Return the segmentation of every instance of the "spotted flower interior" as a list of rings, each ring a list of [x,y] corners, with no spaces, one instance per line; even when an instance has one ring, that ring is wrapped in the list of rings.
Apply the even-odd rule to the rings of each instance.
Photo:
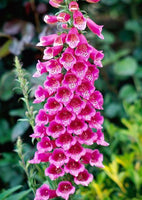
[[[67,200],[69,196],[75,193],[75,185],[80,185],[87,186],[93,179],[93,175],[89,173],[86,167],[87,163],[93,166],[102,168],[103,155],[96,149],[89,148],[92,144],[107,146],[108,144],[104,139],[104,135],[102,131],[104,119],[99,110],[103,110],[103,97],[101,92],[97,91],[94,85],[94,81],[98,80],[99,74],[99,67],[102,67],[103,53],[89,44],[83,33],[87,26],[95,34],[101,39],[105,39],[102,34],[102,25],[98,25],[80,11],[79,6],[76,1],[50,0],[50,4],[54,7],[64,7],[64,11],[62,11],[56,16],[45,15],[44,20],[48,24],[61,23],[62,27],[62,33],[45,36],[40,37],[40,42],[36,45],[44,47],[43,61],[38,61],[36,67],[37,71],[32,75],[37,78],[43,74],[48,75],[43,85],[40,85],[35,92],[35,98],[34,103],[40,103],[44,104],[43,109],[40,109],[36,117],[34,132],[30,137],[38,138],[37,149],[33,159],[29,162],[33,164],[43,162],[47,163],[47,167],[45,170],[45,176],[48,176],[52,181],[57,179],[58,185],[57,190],[50,189],[48,185],[44,184],[37,190],[35,200],[45,200],[60,197]],[[96,3],[100,0],[87,0],[91,3]]]

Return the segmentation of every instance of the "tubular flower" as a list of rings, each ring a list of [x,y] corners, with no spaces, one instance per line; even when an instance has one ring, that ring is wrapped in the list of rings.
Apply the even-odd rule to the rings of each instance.
[[[85,147],[95,144],[98,145],[106,146],[110,145],[105,141],[102,129],[103,121],[104,119],[99,110],[103,110],[103,96],[94,86],[94,82],[99,78],[99,71],[98,67],[102,67],[103,52],[96,49],[89,44],[83,33],[87,25],[89,29],[103,40],[102,30],[103,26],[98,25],[89,18],[86,18],[80,10],[76,1],[72,1],[67,6],[67,1],[59,0],[50,0],[49,3],[54,7],[63,7],[64,9],[55,16],[46,15],[43,20],[49,24],[60,23],[63,29],[61,33],[41,37],[37,46],[44,46],[43,57],[44,62],[38,61],[36,67],[36,71],[33,76],[37,78],[43,75],[46,75],[43,85],[38,86],[35,92],[35,98],[34,103],[42,103],[42,107],[38,112],[35,119],[35,124],[34,133],[30,136],[38,139],[37,146],[37,150],[35,153],[34,158],[29,161],[32,164],[43,162],[48,164],[45,170],[45,176],[48,176],[52,181],[57,179],[58,187],[54,190],[50,189],[48,185],[44,184],[38,189],[34,200],[45,200],[60,197],[66,200],[75,192],[74,184],[86,186],[93,180],[93,175],[88,172],[85,167],[86,163],[96,167],[102,168],[103,156],[98,150],[97,148],[93,150]],[[85,0],[91,3],[96,3],[100,0]],[[58,181],[62,179],[65,181]],[[70,176],[66,179],[68,175]]]

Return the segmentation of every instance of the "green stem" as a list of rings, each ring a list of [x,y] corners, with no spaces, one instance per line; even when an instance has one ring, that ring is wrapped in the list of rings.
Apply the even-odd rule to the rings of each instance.
[[[29,101],[29,96],[28,98],[29,93],[29,89],[28,87],[29,83],[25,77],[25,73],[19,60],[18,61],[18,57],[15,57],[15,59],[16,73],[19,83],[20,83],[20,87],[22,91],[24,97],[21,99],[24,101],[27,108],[27,110],[26,115],[33,130],[34,130],[34,115],[33,108],[34,107],[30,106]]]

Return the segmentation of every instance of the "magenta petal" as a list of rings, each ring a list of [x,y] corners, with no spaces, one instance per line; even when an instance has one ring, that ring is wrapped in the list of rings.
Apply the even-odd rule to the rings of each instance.
[[[41,108],[36,116],[35,120],[36,124],[41,125],[39,124],[44,124],[44,125],[48,124],[48,120],[49,122],[48,117],[48,116],[46,112],[42,109]]]
[[[60,123],[64,125],[65,126],[69,125],[71,122],[72,121],[76,118],[75,114],[73,113],[72,113],[65,108],[62,109],[62,110],[58,112],[55,118],[55,121],[58,123]]]
[[[40,142],[37,143],[37,150],[40,152],[46,152],[51,151],[53,147],[52,146],[51,140],[47,137],[43,137]]]
[[[94,141],[97,137],[95,133],[89,128],[85,131],[80,135],[79,134],[78,141],[82,144],[91,145],[95,142]]]
[[[64,181],[60,182],[56,191],[57,195],[65,199],[66,200],[70,199],[69,198],[69,197],[70,194],[74,194],[75,191],[75,187],[71,186],[73,185],[68,181]]]
[[[77,177],[74,178],[74,182],[78,185],[80,184],[84,186],[88,186],[90,182],[91,183],[93,180],[93,175],[88,173],[89,172],[85,169],[84,171],[79,173]]]
[[[76,118],[75,120],[70,123],[67,127],[67,131],[70,133],[74,133],[74,134],[78,135],[82,134],[83,131],[87,130],[88,126],[84,121],[85,120],[83,120]]]
[[[51,190],[47,184],[43,184],[40,188],[37,189],[36,194],[34,200],[46,200],[57,197],[56,191],[55,190]]]
[[[54,164],[51,164],[47,169],[46,167],[45,174],[47,176],[52,180],[54,180],[58,178],[59,177],[65,176],[64,175],[65,173],[63,169],[60,167],[57,168]]]
[[[91,117],[93,117],[96,113],[95,109],[88,103],[87,103],[84,109],[82,109],[78,116],[79,119],[83,119],[87,121],[91,119]]]
[[[59,102],[66,104],[65,105],[72,99],[73,95],[72,91],[67,87],[61,86],[63,87],[58,88],[57,92],[55,96],[55,99]]]
[[[76,142],[75,138],[70,134],[66,132],[66,133],[63,134],[59,136],[56,140],[56,144],[58,147],[62,147],[64,150],[68,150],[71,146],[75,144]]]
[[[70,46],[68,47],[73,48],[77,47],[78,43],[80,42],[78,30],[75,28],[71,28],[66,38],[66,43]]]
[[[102,163],[103,159],[103,154],[100,153],[99,150],[97,150],[97,149],[93,151],[91,155],[90,164],[91,166],[95,166],[101,168],[103,168],[104,167]]]
[[[85,155],[86,151],[84,147],[82,147],[80,143],[76,142],[75,144],[71,146],[69,150],[67,151],[67,155],[71,157],[73,160],[78,161],[80,161],[78,160],[82,157],[81,156]]]
[[[84,30],[86,27],[86,20],[83,15],[80,11],[75,11],[73,14],[73,23],[76,28],[80,30]]]
[[[50,121],[52,122],[50,123],[48,128],[47,129],[47,135],[52,136],[54,138],[58,138],[61,134],[65,133],[66,130],[64,126],[54,121]]]
[[[76,161],[72,159],[70,159],[68,163],[65,165],[64,169],[66,173],[69,173],[74,176],[78,176],[78,174],[83,171],[84,171],[85,168],[83,164],[80,163],[80,161]]]
[[[98,130],[98,129],[102,129],[102,125],[104,120],[103,116],[101,116],[100,112],[96,112],[95,117],[94,115],[91,119],[91,121],[89,121],[89,126],[90,128],[94,128]]]
[[[61,110],[63,106],[62,103],[60,103],[57,101],[56,100],[54,97],[49,97],[51,98],[48,98],[47,102],[44,106],[45,112],[46,110],[49,114],[53,115],[57,113]]]
[[[100,130],[99,130],[95,133],[96,135],[96,139],[94,139],[94,143],[95,141],[98,145],[107,146],[110,144],[108,143],[104,140],[104,135],[102,131]]]
[[[67,105],[66,108],[70,111],[72,111],[76,114],[80,113],[83,108],[85,108],[86,104],[79,96],[75,95]]]
[[[103,98],[102,94],[98,91],[94,91],[94,93],[92,93],[89,99],[89,101],[94,107],[96,109],[102,110],[103,109],[102,105],[103,107]]]
[[[64,164],[67,163],[69,159],[64,150],[60,148],[61,149],[57,148],[59,149],[55,149],[52,154],[49,158],[49,161],[52,165],[53,163],[56,167],[60,167]]]
[[[104,39],[104,37],[101,32],[102,32],[103,25],[98,25],[93,21],[89,18],[87,18],[87,25],[89,29],[101,39]]]

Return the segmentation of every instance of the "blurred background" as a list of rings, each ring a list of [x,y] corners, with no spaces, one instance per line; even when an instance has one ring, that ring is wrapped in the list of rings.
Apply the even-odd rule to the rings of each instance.
[[[105,39],[101,41],[88,30],[86,36],[92,45],[96,48],[104,51],[105,55],[103,62],[104,68],[100,69],[100,78],[95,83],[96,88],[102,92],[104,97],[104,109],[103,114],[105,118],[104,127],[105,140],[110,143],[110,147],[99,147],[100,151],[104,154],[104,164],[106,167],[102,170],[90,167],[89,171],[94,174],[94,181],[86,188],[81,186],[77,192],[81,200],[142,200],[142,0],[102,0],[97,4],[90,4],[84,1],[79,1],[80,5],[96,23],[105,25],[103,32]],[[35,79],[31,77],[34,72],[37,60],[42,58],[42,49],[36,46],[40,36],[57,32],[57,25],[48,25],[43,23],[43,16],[46,14],[54,14],[57,10],[49,5],[47,0],[0,0],[0,192],[0,200],[31,200],[34,198],[32,193],[28,187],[26,174],[19,164],[19,158],[16,152],[16,141],[19,135],[23,142],[23,163],[31,159],[35,150],[28,135],[33,133],[28,123],[23,120],[19,121],[18,119],[25,119],[25,104],[20,99],[22,92],[18,89],[19,85],[16,80],[14,62],[14,57],[18,56],[23,65],[29,85],[32,89],[30,94],[31,104],[34,96],[34,91],[38,84],[43,82],[43,78]],[[27,166],[28,171],[36,180],[41,185],[45,178],[44,175],[38,175],[38,170],[35,166],[31,167]],[[33,105],[35,110],[39,109],[39,105]]]

